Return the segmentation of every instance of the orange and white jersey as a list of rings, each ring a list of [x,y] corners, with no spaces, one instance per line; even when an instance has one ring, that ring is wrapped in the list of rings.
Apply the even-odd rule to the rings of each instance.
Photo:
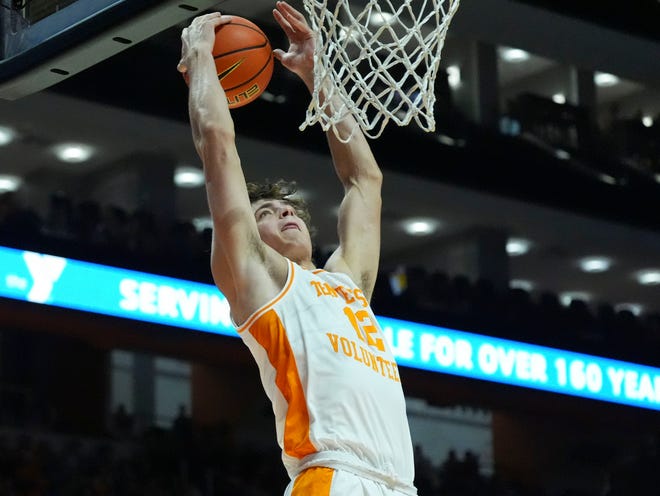
[[[363,293],[347,275],[320,270],[308,271],[289,261],[289,271],[286,285],[275,298],[254,313],[238,328],[238,332],[257,362],[264,388],[273,405],[278,442],[282,450],[283,461],[291,480],[308,467],[323,466],[347,471],[382,482],[406,494],[415,494],[413,452],[404,396],[397,366],[386,340]]]

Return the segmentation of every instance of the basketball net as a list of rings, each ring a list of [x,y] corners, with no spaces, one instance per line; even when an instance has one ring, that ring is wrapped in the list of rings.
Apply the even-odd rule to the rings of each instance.
[[[430,132],[435,130],[434,106],[436,99],[434,88],[448,26],[459,6],[459,0],[369,0],[360,11],[348,0],[304,0],[304,6],[310,18],[311,27],[318,36],[314,57],[315,65],[315,83],[311,101],[300,129],[319,123],[325,132],[332,128],[340,141],[348,142],[356,129],[348,136],[340,136],[336,126],[347,116],[352,115],[368,138],[379,138],[390,120],[400,126],[406,126],[414,120],[423,131]]]

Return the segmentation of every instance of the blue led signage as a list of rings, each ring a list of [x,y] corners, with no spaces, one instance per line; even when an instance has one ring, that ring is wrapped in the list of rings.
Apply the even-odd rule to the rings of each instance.
[[[237,336],[230,320],[228,302],[215,286],[48,255],[0,247],[0,296],[61,307],[228,335]]]
[[[640,407],[660,410],[660,369],[627,362],[454,330],[382,317],[378,318],[391,344],[399,365],[507,384]]]
[[[399,365],[419,369],[645,408],[660,410],[660,369],[642,365],[455,330],[383,317],[378,318]],[[215,286],[32,252],[0,247],[0,296],[25,301],[232,336],[237,336],[230,319],[228,302]]]

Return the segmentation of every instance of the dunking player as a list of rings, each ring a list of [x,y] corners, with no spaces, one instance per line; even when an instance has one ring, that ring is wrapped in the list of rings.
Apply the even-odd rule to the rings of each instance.
[[[285,494],[299,496],[415,495],[413,453],[403,393],[396,363],[369,304],[378,269],[382,175],[364,136],[358,131],[348,143],[343,143],[329,130],[327,137],[336,173],[345,190],[338,219],[339,246],[321,270],[312,262],[312,244],[303,204],[289,197],[293,190],[285,182],[246,185],[235,142],[234,126],[223,90],[218,82],[211,52],[215,28],[231,18],[214,12],[197,18],[182,33],[182,57],[178,68],[189,80],[189,111],[194,143],[204,165],[208,202],[214,224],[211,266],[214,281],[227,298],[239,334],[251,351],[259,367],[263,385],[273,407],[283,462],[291,479]],[[281,0],[272,13],[290,41],[288,51],[275,49],[275,56],[285,67],[299,76],[311,92],[314,84],[313,59],[315,36],[301,13]],[[356,122],[348,117],[340,124],[339,132],[348,136]]]

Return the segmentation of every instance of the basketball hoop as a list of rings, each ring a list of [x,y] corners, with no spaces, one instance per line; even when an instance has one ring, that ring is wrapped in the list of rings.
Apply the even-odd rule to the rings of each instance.
[[[390,120],[400,126],[406,126],[414,120],[423,131],[430,132],[435,130],[434,106],[436,99],[434,88],[448,27],[459,6],[459,0],[370,0],[360,9],[353,0],[304,0],[304,6],[310,18],[311,27],[318,35],[315,57],[315,82],[312,100],[300,129],[319,123],[325,132],[331,128],[344,143],[352,137],[339,136],[336,125],[348,115],[353,115],[365,135],[370,138],[379,138]],[[321,99],[320,88],[326,92]]]

